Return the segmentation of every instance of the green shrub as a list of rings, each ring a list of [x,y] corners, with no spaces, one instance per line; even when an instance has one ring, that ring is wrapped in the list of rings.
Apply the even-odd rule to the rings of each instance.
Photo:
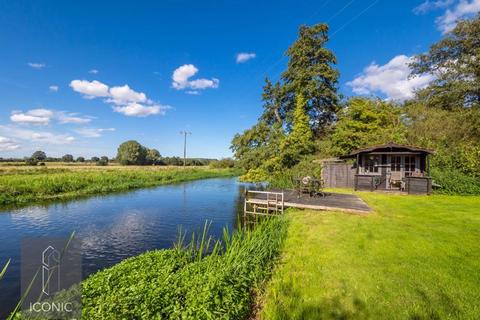
[[[195,246],[191,244],[187,247],[149,252],[126,260],[115,266],[92,275],[83,282],[82,300],[83,308],[83,318],[90,319],[244,319],[250,315],[254,297],[252,293],[260,288],[271,272],[275,260],[278,255],[286,233],[286,220],[282,216],[265,220],[252,230],[235,231],[231,236],[225,231],[223,243],[217,242],[209,256],[203,254],[208,251],[209,246]]]
[[[436,193],[448,194],[469,195],[480,195],[480,178],[464,174],[460,171],[455,169],[441,168],[443,169],[436,168],[432,168],[431,173],[433,179],[436,184],[440,185],[440,187],[435,189]]]
[[[276,188],[290,188],[294,187],[294,179],[309,176],[316,178],[321,178],[321,164],[314,161],[315,157],[309,157],[305,158],[295,166],[291,168],[280,171],[275,172],[270,176],[269,181],[271,187]]]
[[[224,158],[220,160],[215,160],[211,162],[210,162],[209,166],[212,168],[232,168],[235,166],[235,162],[233,159],[229,158]]]

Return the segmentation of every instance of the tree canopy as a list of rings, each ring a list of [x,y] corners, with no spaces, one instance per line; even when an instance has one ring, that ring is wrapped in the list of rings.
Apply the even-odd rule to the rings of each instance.
[[[141,165],[145,163],[147,153],[147,149],[135,140],[130,140],[123,143],[118,147],[117,154],[117,159],[120,164],[125,165]]]
[[[473,19],[459,22],[456,27],[438,42],[431,46],[430,50],[426,53],[418,55],[411,65],[412,71],[412,76],[424,74],[432,74],[436,79],[426,88],[418,92],[417,97],[423,103],[431,107],[439,107],[445,109],[451,110],[455,108],[472,107],[480,107],[480,13]]]

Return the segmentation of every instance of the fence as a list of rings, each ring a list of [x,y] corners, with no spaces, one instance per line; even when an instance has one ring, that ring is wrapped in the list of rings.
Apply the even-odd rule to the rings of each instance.
[[[327,163],[323,163],[322,174],[322,178],[324,182],[325,187],[334,188],[353,188],[355,179],[356,169],[352,164],[344,163]]]

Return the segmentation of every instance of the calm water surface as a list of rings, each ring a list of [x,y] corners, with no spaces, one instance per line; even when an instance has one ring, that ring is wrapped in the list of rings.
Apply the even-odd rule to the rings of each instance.
[[[0,262],[2,266],[11,257],[12,261],[5,277],[0,283],[0,318],[4,318],[20,298],[20,269],[21,239],[27,237],[69,237],[72,231],[76,231],[76,237],[82,240],[83,277],[98,270],[112,265],[126,258],[137,255],[148,250],[171,247],[177,236],[180,227],[187,232],[201,232],[206,220],[211,221],[210,234],[220,238],[223,227],[227,227],[231,230],[236,227],[243,204],[243,191],[245,187],[234,178],[220,178],[203,180],[140,190],[132,192],[40,206],[33,206],[0,212]]]

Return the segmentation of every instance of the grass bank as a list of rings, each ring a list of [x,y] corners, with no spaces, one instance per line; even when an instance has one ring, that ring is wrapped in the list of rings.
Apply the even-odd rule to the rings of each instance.
[[[235,231],[232,235],[225,231],[222,241],[213,242],[205,241],[206,237],[202,237],[203,241],[191,241],[188,246],[178,245],[173,249],[152,251],[126,260],[112,267],[99,272],[84,280],[81,285],[82,307],[82,319],[218,319],[247,319],[251,314],[256,292],[262,288],[270,275],[286,234],[287,222],[282,216],[265,220],[259,224],[252,230]],[[78,292],[78,287],[57,297],[56,301],[72,301],[72,296]],[[18,314],[16,319],[34,319],[30,313]]]
[[[402,196],[371,193],[359,193],[376,211],[366,217],[336,213],[293,210],[288,212],[290,224],[281,262],[276,270],[261,302],[263,306],[261,319],[480,319],[480,313],[480,231],[480,197],[442,196]]]
[[[195,168],[163,167],[143,166],[145,167],[107,167],[103,169],[85,167],[75,168],[38,168],[32,169],[10,168],[1,172],[0,177],[0,206],[13,205],[24,205],[33,202],[69,199],[84,196],[106,194],[140,188],[207,178],[236,176],[237,172],[232,169],[214,169],[199,167]]]

